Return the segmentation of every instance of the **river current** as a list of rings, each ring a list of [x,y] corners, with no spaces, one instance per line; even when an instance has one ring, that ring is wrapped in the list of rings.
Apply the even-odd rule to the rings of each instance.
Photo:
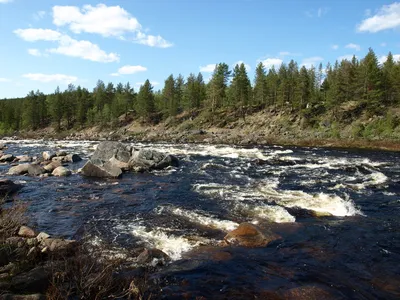
[[[267,299],[301,287],[324,290],[335,299],[400,299],[400,153],[392,152],[268,146],[240,147],[224,145],[178,144],[131,144],[137,148],[148,148],[176,155],[180,161],[180,167],[143,174],[125,173],[121,179],[109,180],[84,178],[77,172],[94,151],[98,143],[89,141],[46,141],[39,140],[1,141],[9,146],[5,153],[39,155],[44,151],[64,150],[81,155],[85,161],[68,165],[75,173],[67,178],[43,178],[24,176],[6,176],[9,166],[0,165],[0,177],[7,177],[24,185],[16,197],[29,203],[29,214],[32,226],[53,235],[69,238],[79,238],[83,235],[89,236],[93,244],[111,247],[110,255],[123,255],[140,247],[158,248],[172,257],[172,262],[153,275],[163,298],[202,297],[209,299]],[[278,235],[279,239],[262,248],[223,247],[219,244],[227,232],[236,228],[242,222],[249,222]]]

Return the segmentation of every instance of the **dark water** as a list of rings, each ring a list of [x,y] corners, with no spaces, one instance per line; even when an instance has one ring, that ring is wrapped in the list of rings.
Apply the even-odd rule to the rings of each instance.
[[[173,258],[173,262],[151,276],[161,291],[161,297],[172,299],[204,297],[208,299],[260,299],[300,297],[299,287],[311,291],[315,299],[331,298],[340,299],[400,299],[400,153],[326,149],[269,147],[247,148],[200,145],[136,144],[137,147],[146,147],[176,154],[182,163],[179,168],[147,174],[125,174],[120,180],[99,180],[83,178],[78,173],[66,178],[39,178],[15,175],[11,179],[25,183],[17,197],[30,203],[29,210],[33,226],[42,231],[69,238],[79,238],[83,233],[90,234],[92,244],[107,244],[113,247],[112,255],[122,255],[131,249],[145,246],[161,249]],[[270,230],[281,237],[264,248],[219,247],[219,243],[229,230],[234,229],[240,222],[252,222],[264,230]],[[44,150],[63,149],[89,157],[94,150],[95,142],[71,142],[19,141],[9,143],[8,153],[38,155]],[[9,166],[0,166],[0,177],[5,176]],[[75,170],[82,166],[83,162],[69,166]]]

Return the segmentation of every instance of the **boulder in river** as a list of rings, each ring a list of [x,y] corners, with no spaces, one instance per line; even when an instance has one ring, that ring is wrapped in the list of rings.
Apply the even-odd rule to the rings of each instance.
[[[46,173],[46,170],[42,167],[36,164],[30,164],[28,168],[28,174],[32,176],[38,176],[42,174]]]
[[[110,159],[114,157],[118,160],[125,163],[129,162],[130,159],[132,154],[133,148],[129,146],[119,142],[109,141],[104,141],[99,144],[91,158],[93,160],[101,160],[102,162],[106,162],[110,160]]]
[[[123,171],[119,168],[108,164],[103,165],[102,161],[101,161],[97,159],[93,159],[91,160],[90,160],[85,164],[81,170],[81,174],[88,177],[110,178],[117,178],[121,176],[122,172]]]
[[[51,153],[47,151],[46,151],[42,153],[42,156],[44,160],[48,161],[49,160],[53,160],[51,159],[57,156],[55,153]]]
[[[27,155],[22,155],[20,156],[16,156],[16,160],[19,162],[31,162],[33,161],[32,157],[31,157]]]
[[[154,249],[144,249],[137,258],[137,263],[140,264],[144,265],[145,264],[153,266],[160,265],[164,265],[172,259],[167,255],[167,254],[162,251],[158,249],[152,248]]]
[[[23,175],[28,173],[28,171],[30,164],[21,164],[10,168],[7,174],[10,175]]]
[[[5,154],[0,157],[0,162],[12,162],[15,158],[15,156],[11,154]]]
[[[3,196],[14,193],[20,189],[21,187],[21,185],[15,183],[8,179],[0,179],[0,196]]]
[[[174,156],[167,154],[168,155],[152,150],[144,149],[132,152],[132,156],[129,161],[129,167],[134,170],[139,168],[145,170],[160,170],[165,168],[171,166],[177,167],[179,164],[178,159]]]
[[[53,162],[49,163],[43,167],[46,171],[50,173],[54,171],[54,169],[58,168],[58,167],[62,166],[61,162],[57,161],[51,161]]]
[[[249,223],[241,223],[238,228],[228,233],[224,238],[225,242],[230,245],[250,247],[263,247],[273,240],[277,239],[277,236],[272,234],[266,237],[261,231],[261,230],[254,225]]]
[[[64,177],[70,176],[72,174],[71,170],[68,169],[62,166],[61,166],[57,167],[57,168],[53,170],[52,174],[53,176]]]
[[[83,159],[77,154],[69,154],[65,156],[65,160],[63,160],[67,162],[71,162],[73,163],[81,161]]]
[[[5,144],[1,143],[0,144],[0,150],[3,150],[7,148]]]

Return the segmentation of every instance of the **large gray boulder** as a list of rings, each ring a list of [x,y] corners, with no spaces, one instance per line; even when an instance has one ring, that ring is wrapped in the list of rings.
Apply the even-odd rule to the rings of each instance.
[[[142,149],[138,151],[134,151],[130,160],[129,161],[129,165],[131,169],[136,170],[134,169],[151,170],[160,170],[165,168],[171,166],[177,167],[179,163],[176,157],[168,154],[164,154],[153,150],[146,149]]]
[[[71,170],[68,169],[62,166],[58,166],[60,167],[55,168],[52,173],[53,176],[64,177],[70,176],[72,174]]]
[[[28,174],[32,176],[38,176],[42,174],[46,173],[46,170],[42,167],[36,164],[30,164],[28,168]]]
[[[23,175],[28,173],[28,171],[30,164],[21,164],[10,168],[7,174],[10,175]]]
[[[130,159],[132,154],[133,148],[129,146],[119,142],[109,141],[105,141],[100,143],[91,158],[93,160],[101,160],[102,162],[106,162],[110,160],[110,159],[114,157],[118,160],[125,163],[129,162]]]
[[[107,164],[104,165],[102,161],[98,159],[91,159],[85,164],[81,170],[81,174],[88,177],[109,178],[117,178],[121,176],[122,172],[120,168]]]

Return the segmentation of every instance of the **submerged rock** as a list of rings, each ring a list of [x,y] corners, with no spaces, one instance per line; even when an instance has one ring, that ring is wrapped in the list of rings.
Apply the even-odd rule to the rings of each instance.
[[[163,265],[164,265],[172,259],[167,255],[167,254],[160,250],[155,248],[149,249],[145,248],[137,258],[137,263],[142,265],[147,264],[152,266]]]
[[[228,233],[224,238],[225,242],[230,245],[250,247],[263,247],[274,240],[278,237],[272,234],[268,237],[263,234],[255,225],[248,223],[241,223],[238,228]]]
[[[3,196],[17,192],[22,186],[18,184],[16,184],[12,181],[8,179],[0,179],[0,196]]]

